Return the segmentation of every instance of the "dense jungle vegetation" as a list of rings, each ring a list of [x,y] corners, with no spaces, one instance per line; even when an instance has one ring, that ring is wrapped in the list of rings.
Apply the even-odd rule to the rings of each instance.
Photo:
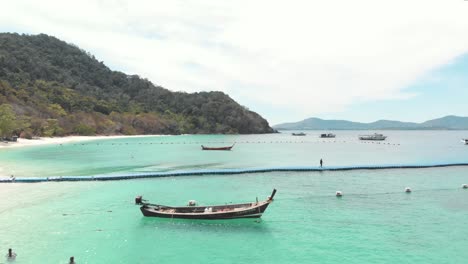
[[[0,33],[0,137],[21,133],[22,137],[43,136],[86,135],[105,134],[152,134],[215,133],[273,133],[267,121],[257,114],[240,105],[223,92],[202,92],[196,93],[172,92],[136,75],[127,75],[121,72],[111,70],[89,53],[75,46],[48,35],[27,35]]]

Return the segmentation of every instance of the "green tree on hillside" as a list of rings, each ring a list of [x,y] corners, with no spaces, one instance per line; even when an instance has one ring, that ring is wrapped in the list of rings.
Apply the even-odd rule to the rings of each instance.
[[[25,124],[22,120],[18,121],[11,105],[7,104],[4,104],[0,105],[0,137],[8,137],[12,136],[15,131],[22,128]]]

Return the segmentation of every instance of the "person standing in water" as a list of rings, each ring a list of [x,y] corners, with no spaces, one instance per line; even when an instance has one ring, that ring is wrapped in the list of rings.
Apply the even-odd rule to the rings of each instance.
[[[16,256],[17,256],[16,253],[13,252],[11,248],[8,249],[7,259],[10,260],[15,260]]]
[[[320,165],[321,169],[323,165],[323,160],[321,158],[320,160]]]

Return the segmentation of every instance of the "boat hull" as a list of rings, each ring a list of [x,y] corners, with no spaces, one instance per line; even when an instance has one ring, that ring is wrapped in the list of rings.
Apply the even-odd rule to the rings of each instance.
[[[205,212],[197,213],[174,213],[162,212],[156,208],[151,206],[145,205],[141,206],[140,209],[143,215],[147,217],[175,218],[186,219],[195,219],[212,220],[227,219],[250,218],[260,218],[265,210],[266,210],[270,202],[266,202],[257,206],[253,206],[245,209],[236,211],[220,212],[213,212],[203,213]]]
[[[206,147],[202,146],[202,150],[215,150],[226,151],[230,151],[232,148],[232,146],[226,147],[221,147],[217,148],[211,147]]]

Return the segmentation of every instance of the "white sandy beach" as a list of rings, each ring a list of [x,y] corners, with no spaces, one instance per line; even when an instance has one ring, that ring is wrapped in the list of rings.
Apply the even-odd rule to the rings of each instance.
[[[126,138],[129,137],[140,137],[157,136],[155,135],[136,135],[132,136],[126,135],[116,135],[114,136],[78,136],[56,137],[41,137],[37,139],[28,139],[18,138],[18,142],[0,142],[0,149],[5,148],[15,148],[20,147],[35,146],[49,144],[62,144],[76,142],[95,140],[106,139]]]

